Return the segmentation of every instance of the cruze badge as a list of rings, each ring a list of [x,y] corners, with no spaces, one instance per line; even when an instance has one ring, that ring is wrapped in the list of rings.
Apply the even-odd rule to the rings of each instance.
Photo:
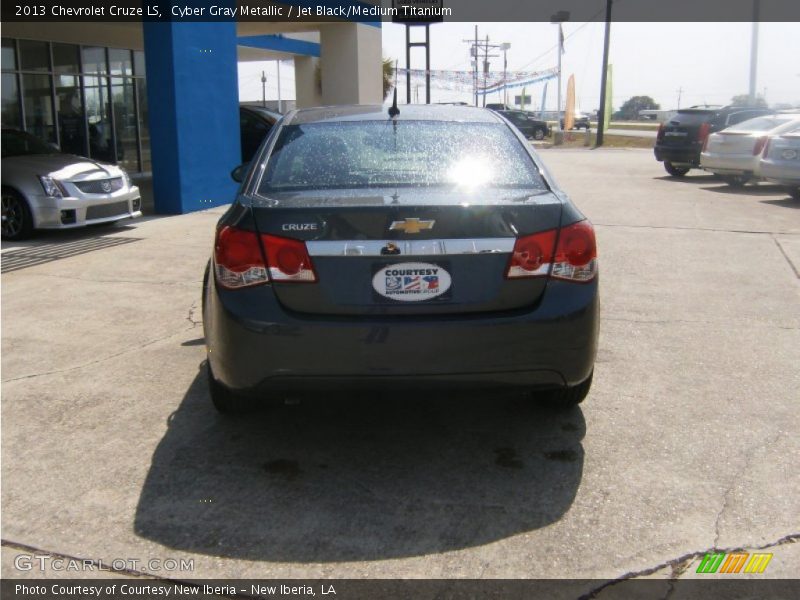
[[[292,223],[290,224],[283,224],[281,228],[284,231],[315,231],[319,228],[317,223]]]
[[[421,220],[418,218],[409,218],[401,221],[393,221],[388,229],[393,230],[399,230],[409,234],[414,234],[419,233],[423,230],[428,230],[432,229],[435,223],[435,220]]]

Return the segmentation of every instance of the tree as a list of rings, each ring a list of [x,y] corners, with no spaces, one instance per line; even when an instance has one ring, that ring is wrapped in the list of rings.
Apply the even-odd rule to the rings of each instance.
[[[731,100],[731,104],[734,106],[744,106],[748,107],[751,106],[761,108],[767,108],[767,103],[763,96],[757,95],[754,102],[751,102],[748,94],[741,94],[734,96]]]
[[[616,118],[627,120],[634,120],[639,118],[639,111],[644,110],[656,110],[660,109],[660,105],[653,100],[650,96],[643,95],[641,96],[634,96],[629,99],[620,107],[619,111],[615,114]]]
[[[382,62],[382,72],[383,94],[384,99],[386,99],[394,86],[395,76],[395,62],[390,58],[384,58]]]

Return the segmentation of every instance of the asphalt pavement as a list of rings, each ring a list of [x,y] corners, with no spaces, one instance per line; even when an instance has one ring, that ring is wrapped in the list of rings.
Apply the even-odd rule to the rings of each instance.
[[[774,185],[733,190],[706,174],[670,179],[648,150],[543,150],[544,161],[598,230],[603,321],[593,389],[583,406],[565,414],[552,413],[519,394],[329,394],[294,401],[247,419],[226,419],[215,414],[206,391],[199,288],[221,208],[183,216],[147,218],[115,227],[42,235],[28,243],[2,245],[2,577],[64,577],[63,571],[19,570],[19,555],[36,552],[109,562],[116,558],[138,561],[130,572],[175,578],[270,577],[375,577],[594,578],[692,576],[702,555],[712,549],[760,548],[775,555],[763,577],[796,577],[800,572],[800,470],[798,391],[800,387],[800,206]],[[151,560],[193,560],[187,571],[164,570]],[[597,597],[612,597],[613,585]]]

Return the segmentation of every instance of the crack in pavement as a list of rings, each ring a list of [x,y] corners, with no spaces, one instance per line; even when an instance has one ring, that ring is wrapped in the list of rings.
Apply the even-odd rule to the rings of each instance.
[[[4,384],[17,381],[55,374],[63,373],[81,369],[98,364],[141,349],[159,342],[189,331],[195,328],[195,323],[191,327],[154,339],[145,342],[110,355],[79,365],[24,375],[2,380],[0,383]]]
[[[800,272],[784,249],[779,240],[773,235],[772,237],[776,245],[783,256],[787,262],[797,278],[800,279]]]
[[[774,437],[766,442],[757,444],[750,448],[745,455],[742,468],[737,470],[732,480],[724,493],[722,505],[716,516],[714,526],[715,535],[712,548],[717,548],[721,534],[720,529],[721,520],[728,507],[729,497],[739,482],[741,473],[747,473],[750,465],[755,455],[758,451],[776,443],[783,432],[778,431]]]
[[[758,546],[740,546],[732,548],[721,548],[713,547],[687,553],[673,559],[668,560],[651,567],[626,573],[614,579],[606,581],[578,598],[578,600],[590,600],[597,597],[600,592],[607,588],[631,579],[649,575],[666,568],[672,568],[672,574],[679,575],[688,568],[691,561],[713,552],[722,552],[726,553],[741,552],[748,550],[763,550],[797,542],[800,538],[800,532],[786,535],[773,542]]]
[[[729,229],[706,227],[674,226],[668,225],[636,225],[626,224],[596,223],[591,223],[596,227],[634,228],[639,229],[679,230],[716,232],[725,233],[747,234],[776,235],[800,235],[800,232],[790,231],[745,230]]]

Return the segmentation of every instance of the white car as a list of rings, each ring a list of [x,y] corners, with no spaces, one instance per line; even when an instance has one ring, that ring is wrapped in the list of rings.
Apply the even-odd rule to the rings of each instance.
[[[786,186],[789,194],[796,200],[800,200],[800,123],[792,129],[769,138],[762,153],[758,168],[758,174],[768,181]]]
[[[63,229],[98,223],[107,223],[141,216],[141,199],[138,187],[132,184],[127,174],[118,166],[99,162],[83,157],[60,153],[58,149],[25,132],[3,128],[2,133],[2,239],[19,240],[27,237],[36,229]]]
[[[761,155],[768,138],[794,128],[800,123],[800,114],[778,113],[780,114],[767,115],[747,120],[709,136],[701,154],[700,167],[719,176],[731,186],[741,187],[755,177],[759,177],[758,171]]]

